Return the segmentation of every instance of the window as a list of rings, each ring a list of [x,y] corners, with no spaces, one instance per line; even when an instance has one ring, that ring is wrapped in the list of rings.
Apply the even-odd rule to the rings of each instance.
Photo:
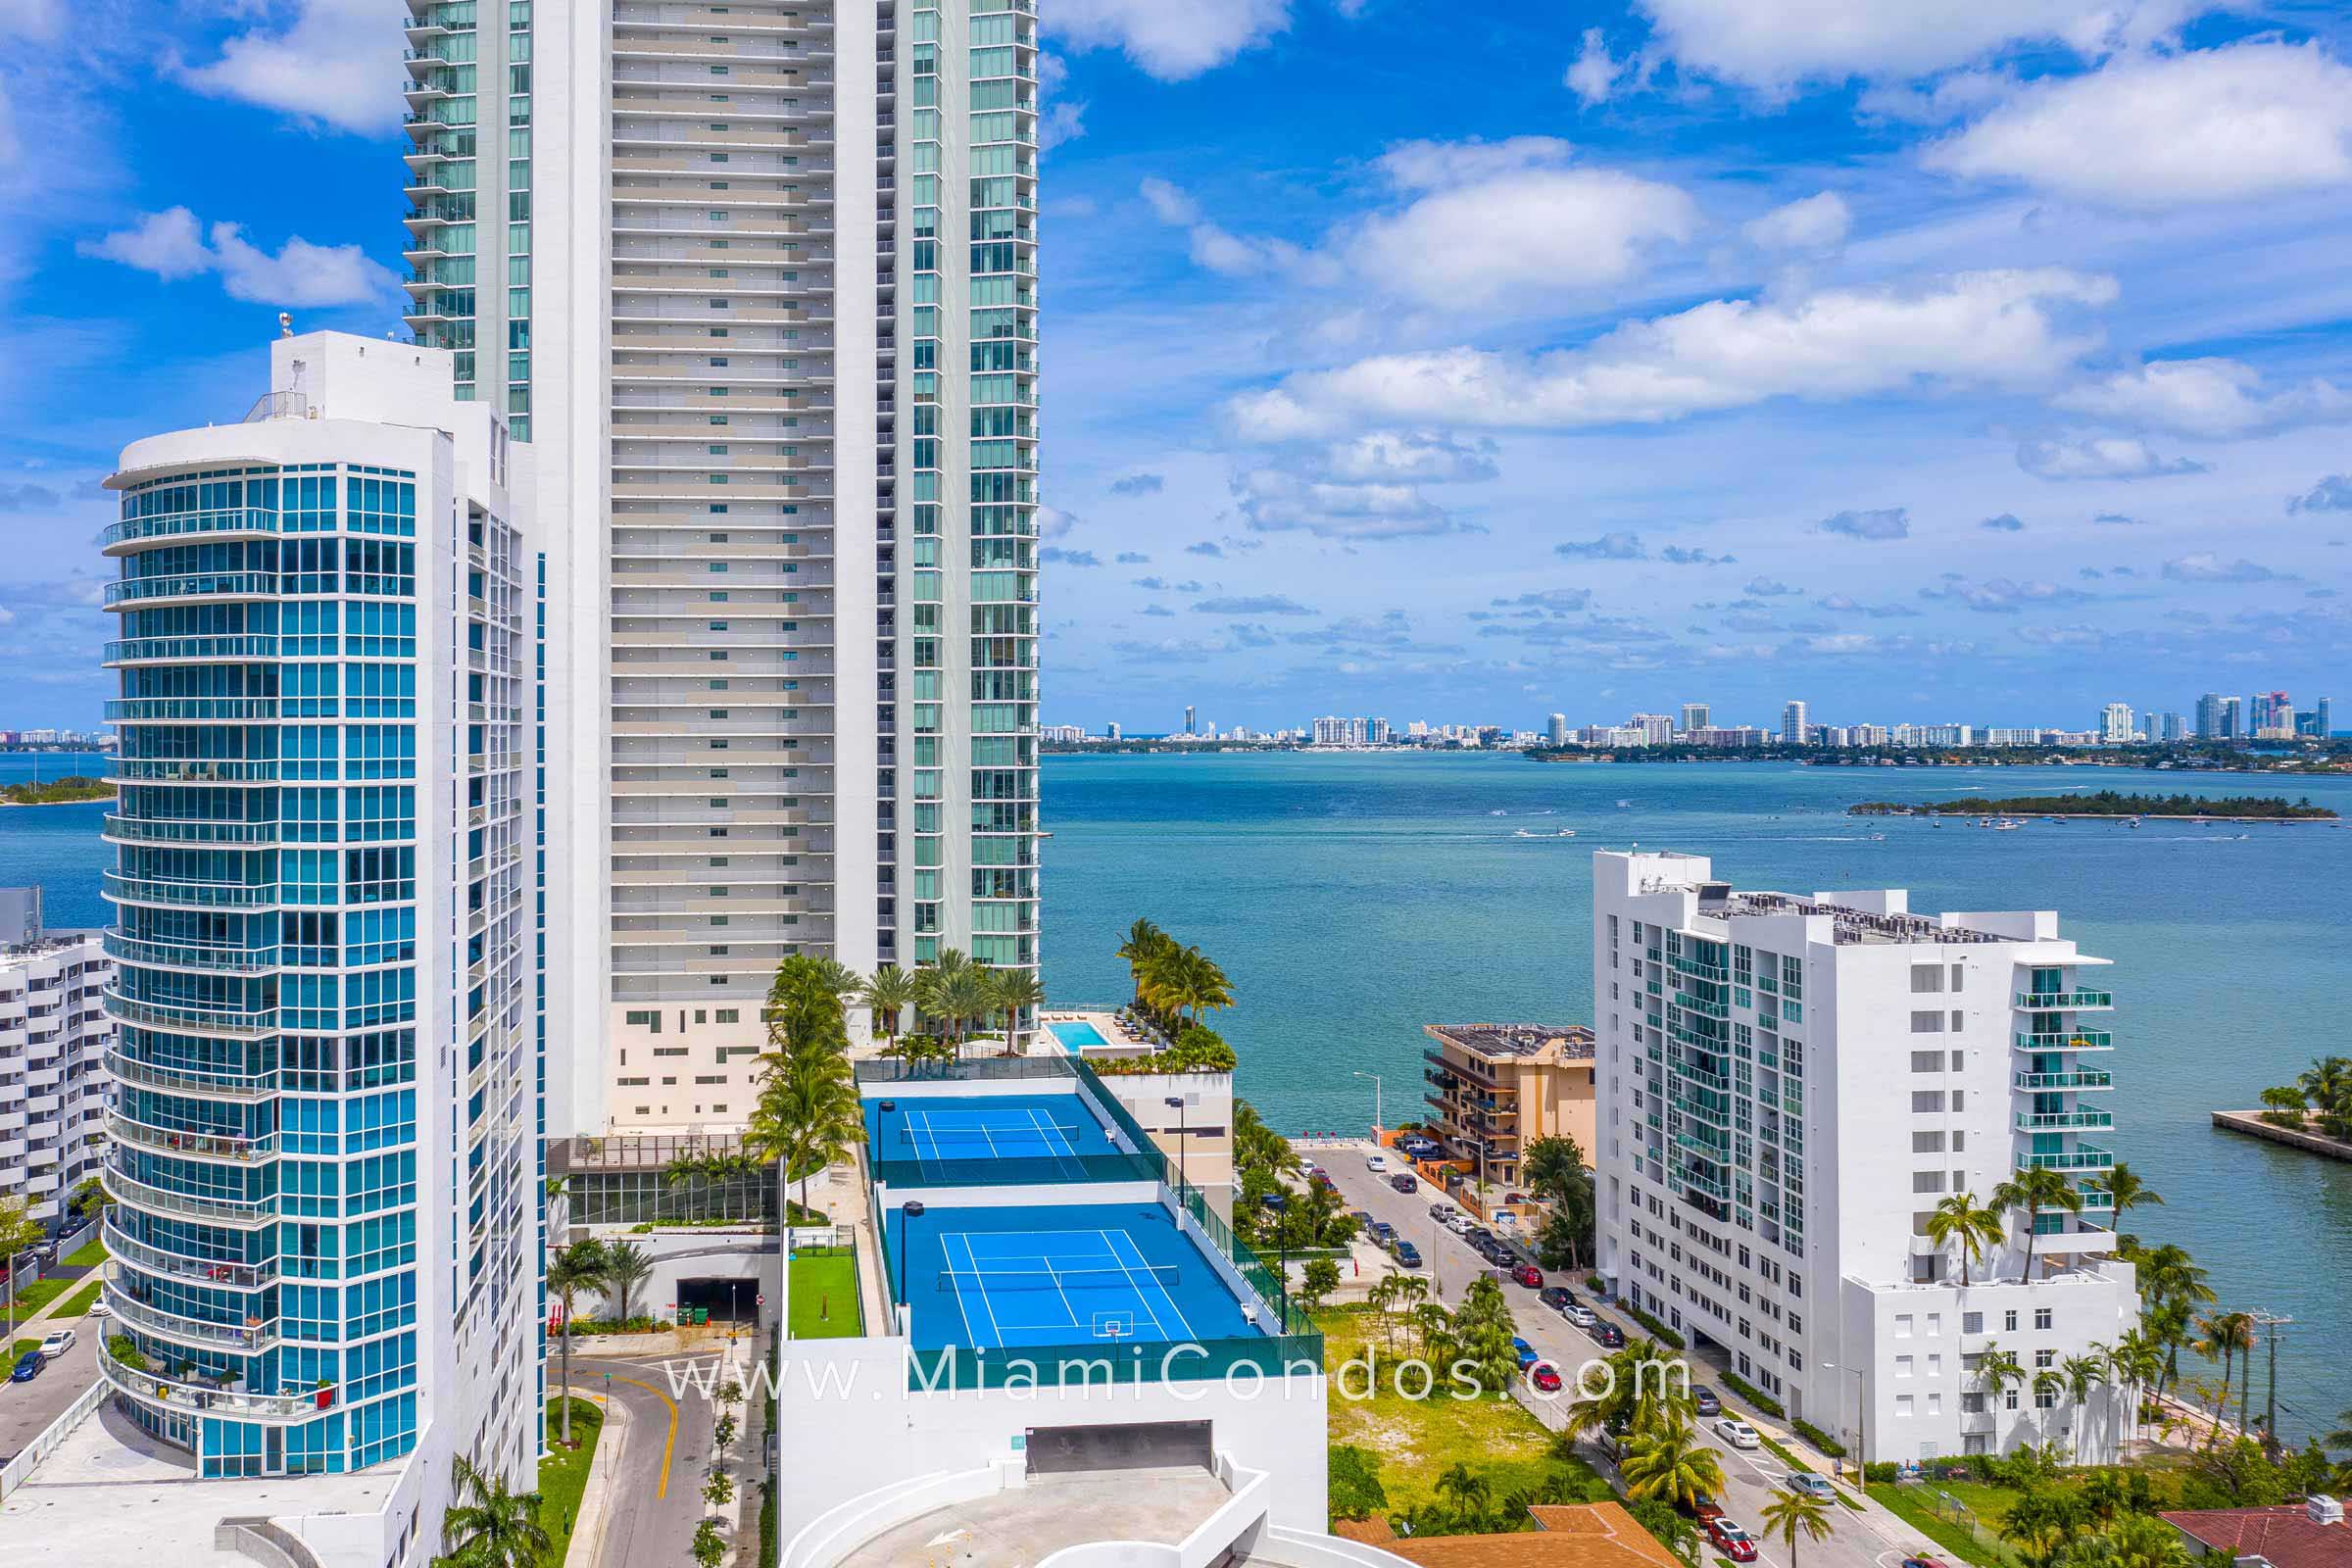
[[[1908,1354],[1901,1354],[1894,1357],[1894,1376],[1899,1379],[1907,1379],[1913,1376],[1915,1371],[1915,1358]]]
[[[1927,1395],[1926,1413],[1931,1416],[1936,1416],[1941,1414],[1941,1393],[1932,1392]]]
[[[1913,1010],[1910,1015],[1910,1032],[1914,1034],[1926,1034],[1943,1032],[1943,1012],[1936,1010]]]
[[[2053,1309],[2045,1307],[2034,1309],[2034,1328],[2038,1331],[2047,1331],[2053,1328]]]
[[[1980,1311],[1970,1311],[1962,1313],[1962,1327],[1961,1332],[1965,1335],[1981,1334],[1984,1330],[1984,1314]]]
[[[1943,970],[1938,963],[1921,963],[1911,965],[1911,991],[1915,994],[1933,994],[1942,991]]]
[[[1964,1027],[1964,1015],[1962,1011],[1955,1009],[1949,1013],[1949,1028],[1951,1032],[1961,1032]]]
[[[1915,1051],[1910,1054],[1911,1070],[1916,1073],[1931,1073],[1942,1071],[1945,1058],[1943,1053],[1936,1051]]]
[[[1949,1059],[1950,1071],[1957,1072],[1964,1070],[1964,1052],[1956,1050],[1950,1053]]]
[[[1907,1394],[1896,1396],[1895,1402],[1895,1415],[1899,1418],[1910,1418],[1914,1413],[1914,1396]]]
[[[1915,1091],[1911,1098],[1911,1107],[1914,1113],[1935,1113],[1943,1111],[1945,1097],[1941,1091]]]
[[[2009,1333],[2015,1333],[2019,1326],[2019,1318],[2016,1310],[2006,1310],[2004,1316],[2003,1331]]]
[[[1954,994],[1960,994],[1963,990],[1964,965],[1954,961],[1949,968],[1949,991]]]
[[[1914,1132],[1912,1140],[1914,1153],[1941,1152],[1944,1145],[1944,1133],[1938,1132]]]
[[[1900,1339],[1912,1337],[1915,1318],[1910,1314],[1897,1314],[1894,1318],[1894,1337]]]
[[[1928,1337],[1940,1337],[1940,1331],[1941,1313],[1928,1313],[1926,1319],[1925,1332]]]
[[[1915,1171],[1913,1190],[1915,1194],[1928,1194],[1940,1193],[1945,1190],[1944,1177],[1942,1171]]]

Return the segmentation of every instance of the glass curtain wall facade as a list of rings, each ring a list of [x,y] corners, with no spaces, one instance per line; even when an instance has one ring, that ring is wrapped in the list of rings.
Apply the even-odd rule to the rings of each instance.
[[[408,0],[407,126],[413,145],[406,155],[409,311],[406,319],[418,343],[452,350],[457,398],[484,402],[508,416],[514,440],[531,440],[532,0]]]
[[[104,537],[122,571],[105,596],[122,624],[105,654],[119,673],[120,801],[110,816],[114,1044],[106,1297],[114,1314],[100,1364],[121,1407],[153,1435],[194,1452],[202,1477],[358,1470],[409,1454],[427,1424],[445,1426],[489,1465],[520,1446],[535,1395],[530,1289],[537,1270],[533,908],[524,855],[533,741],[532,557],[512,519],[451,488],[448,436],[322,417],[298,392],[264,402],[279,417],[142,442],[125,453],[121,518]]]

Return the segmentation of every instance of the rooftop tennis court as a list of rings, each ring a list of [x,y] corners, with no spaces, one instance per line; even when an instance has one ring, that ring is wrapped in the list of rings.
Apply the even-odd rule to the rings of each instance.
[[[1125,1152],[1078,1093],[1029,1096],[882,1096],[865,1101],[870,1156],[883,1179],[896,1183],[929,1180],[1077,1181],[1134,1174],[1120,1157]]]
[[[898,1209],[888,1211],[890,1268],[897,1273],[904,1242],[905,1273],[898,1280],[899,1298],[910,1306],[910,1337],[917,1350],[956,1346],[996,1348],[1203,1342],[1262,1334],[1234,1293],[1164,1207],[1152,1203],[957,1208],[935,1206],[909,1223]]]

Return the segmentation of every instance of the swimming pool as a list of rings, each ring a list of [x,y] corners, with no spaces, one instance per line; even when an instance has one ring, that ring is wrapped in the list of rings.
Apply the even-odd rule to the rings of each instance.
[[[1077,1051],[1087,1048],[1106,1046],[1110,1044],[1094,1022],[1083,1020],[1048,1021],[1047,1027],[1066,1050]]]

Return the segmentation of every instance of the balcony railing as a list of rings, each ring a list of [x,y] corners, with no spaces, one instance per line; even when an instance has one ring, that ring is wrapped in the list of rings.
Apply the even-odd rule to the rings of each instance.
[[[194,1411],[217,1417],[235,1417],[276,1422],[299,1420],[316,1415],[320,1407],[313,1395],[259,1395],[166,1376],[154,1371],[133,1371],[106,1352],[97,1357],[104,1377],[115,1389],[146,1404],[181,1411]]]
[[[2071,990],[2067,991],[2016,993],[2013,999],[2017,1007],[2032,1010],[2073,1010],[2112,1007],[2112,993],[2089,990]]]
[[[279,1277],[275,1259],[261,1265],[225,1262],[185,1256],[161,1250],[131,1239],[120,1229],[110,1208],[103,1224],[103,1235],[110,1256],[130,1268],[149,1275],[164,1275],[226,1289],[253,1290],[276,1282]]]
[[[2013,1037],[2015,1049],[2020,1053],[2042,1054],[2066,1052],[2106,1051],[2113,1049],[2112,1035],[2106,1032],[2086,1030],[2053,1034],[2018,1034]]]
[[[2112,1087],[2112,1074],[2097,1070],[2082,1070],[2073,1072],[2024,1073],[2013,1075],[2013,1085],[2016,1089],[2038,1092],[2052,1092],[2106,1089]]]
[[[2112,1128],[2114,1121],[2113,1113],[2093,1109],[2041,1114],[2021,1111],[2016,1118],[2017,1129],[2022,1132],[2047,1132]]]
[[[2023,1157],[2020,1168],[2046,1169],[2062,1171],[2101,1171],[2112,1169],[2116,1160],[2112,1152],[2092,1146],[2079,1146],[2076,1150],[2047,1153],[2031,1153]]]

